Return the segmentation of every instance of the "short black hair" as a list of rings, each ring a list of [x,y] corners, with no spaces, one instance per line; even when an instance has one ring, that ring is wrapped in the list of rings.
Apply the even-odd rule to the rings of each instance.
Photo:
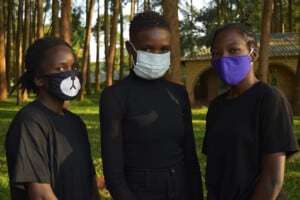
[[[143,31],[155,28],[162,28],[170,32],[170,28],[168,23],[163,16],[156,12],[152,11],[147,11],[140,13],[136,14],[130,24],[129,31],[130,40],[132,40],[137,33]]]
[[[219,28],[215,31],[211,41],[211,47],[213,46],[217,35],[226,30],[236,30],[239,34],[245,38],[249,50],[249,52],[251,48],[255,48],[257,47],[257,43],[254,31],[253,32],[252,27],[250,24],[246,23],[229,23],[231,24],[227,24]]]
[[[19,79],[17,83],[13,88],[10,94],[14,91],[16,87],[20,85],[22,90],[22,93],[24,93],[25,89],[29,92],[28,93],[32,92],[36,94],[38,93],[38,89],[35,84],[34,81],[36,74],[40,69],[41,71],[41,64],[44,59],[47,52],[49,50],[54,47],[61,45],[64,45],[70,48],[73,53],[73,54],[75,58],[75,54],[71,46],[65,41],[61,38],[53,37],[43,37],[45,38],[38,39],[31,45],[29,47],[26,52],[25,59],[25,68],[26,70]]]

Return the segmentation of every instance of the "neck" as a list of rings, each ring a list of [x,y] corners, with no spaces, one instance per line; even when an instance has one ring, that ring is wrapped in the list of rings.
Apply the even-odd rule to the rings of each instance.
[[[228,97],[227,95],[228,99],[232,99],[237,97],[243,93],[254,85],[260,81],[253,75],[251,76],[250,76],[241,81],[238,85],[234,86],[232,86],[229,90]]]
[[[43,92],[39,94],[38,99],[42,104],[43,104],[49,109],[56,113],[60,114],[64,114],[63,109],[63,107],[64,101],[57,98],[47,93],[43,93]]]

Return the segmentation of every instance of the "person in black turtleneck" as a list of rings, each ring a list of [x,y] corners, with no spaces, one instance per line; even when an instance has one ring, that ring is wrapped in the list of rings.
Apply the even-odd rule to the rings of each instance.
[[[101,95],[100,102],[101,148],[105,180],[107,188],[114,200],[202,200],[203,196],[200,167],[196,153],[191,116],[191,110],[187,93],[183,86],[167,81],[163,77],[170,65],[170,32],[168,24],[160,14],[151,11],[137,14],[130,25],[130,41],[126,42],[127,51],[133,57],[134,65],[128,77],[112,86],[105,88]]]

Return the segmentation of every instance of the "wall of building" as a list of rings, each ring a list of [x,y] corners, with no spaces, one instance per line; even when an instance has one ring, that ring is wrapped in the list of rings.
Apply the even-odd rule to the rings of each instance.
[[[274,86],[275,86],[281,90],[285,95],[290,103],[292,103],[294,85],[295,73],[294,73],[284,66],[279,64],[271,64],[269,68],[269,79],[270,77],[269,83]]]

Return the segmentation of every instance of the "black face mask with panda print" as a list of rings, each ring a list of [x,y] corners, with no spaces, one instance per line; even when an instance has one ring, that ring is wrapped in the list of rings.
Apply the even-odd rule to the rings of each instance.
[[[74,70],[69,70],[71,71],[67,71],[59,73],[49,74],[43,76],[48,78],[48,87],[49,93],[62,100],[71,100],[75,98],[78,94],[81,88],[81,81],[80,76],[78,72]]]

